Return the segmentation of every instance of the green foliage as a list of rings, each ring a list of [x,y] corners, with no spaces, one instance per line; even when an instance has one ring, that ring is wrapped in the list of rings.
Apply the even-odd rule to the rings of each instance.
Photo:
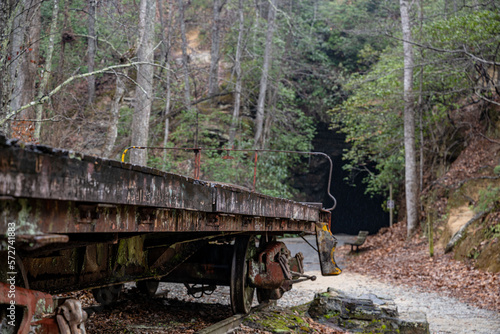
[[[425,26],[423,33],[424,33],[428,42],[432,43],[433,47],[445,50],[455,51],[459,48],[464,51],[478,53],[482,50],[490,50],[489,53],[497,47],[499,38],[498,33],[500,30],[500,13],[487,10],[479,10],[468,13],[460,13],[451,17],[431,22]]]
[[[500,224],[495,224],[497,225],[490,226],[488,229],[486,237],[489,239],[491,239],[500,238]]]
[[[361,172],[366,173],[364,180],[367,184],[367,192],[376,193],[386,190],[390,183],[397,185],[402,181],[404,162],[404,157],[402,125],[402,102],[398,93],[401,89],[401,82],[398,80],[401,72],[402,63],[402,59],[392,50],[385,51],[385,57],[379,61],[369,73],[364,76],[354,75],[346,87],[352,90],[352,95],[341,105],[331,110],[333,125],[346,135],[346,142],[350,143],[350,148],[346,149],[343,157],[345,161],[344,169],[349,170],[354,176]]]
[[[325,16],[324,21],[318,24],[318,32],[321,32],[324,39],[321,45],[320,50],[325,53],[335,66],[344,68],[349,72],[357,72],[364,71],[378,59],[378,53],[388,46],[390,42],[383,34],[381,30],[386,25],[387,21],[392,20],[391,15],[398,12],[398,6],[393,2],[387,2],[372,0],[361,0],[354,3],[347,1],[333,1],[323,2],[321,10]],[[371,57],[366,57],[366,53],[369,48],[373,50]],[[369,38],[375,34],[378,35],[377,38]]]
[[[493,207],[500,207],[500,187],[496,187],[488,186],[488,188],[479,190],[479,198],[474,209],[475,212],[480,212],[485,211]]]
[[[413,29],[414,38],[429,47],[415,48],[416,64],[414,80],[414,87],[422,87],[420,96],[422,104],[416,110],[422,110],[422,130],[424,142],[420,143],[428,153],[427,161],[441,161],[445,164],[453,153],[449,148],[458,141],[453,137],[456,133],[451,130],[449,111],[458,108],[462,101],[475,91],[482,90],[485,95],[489,94],[484,87],[477,87],[478,78],[479,58],[498,61],[500,56],[497,51],[500,40],[500,14],[494,11],[484,10],[469,10],[466,6],[452,15],[435,17],[425,21],[421,30],[417,28]],[[382,193],[389,183],[397,184],[402,182],[404,168],[402,84],[402,59],[400,45],[382,50],[370,43],[359,43],[355,55],[357,62],[365,63],[368,73],[351,75],[343,88],[348,97],[343,103],[331,108],[333,127],[346,134],[346,141],[352,146],[344,152],[345,168],[355,175],[363,171],[368,193]],[[337,2],[329,4],[338,10],[336,15],[343,15],[355,24],[369,13],[369,4],[376,5],[375,1],[361,1],[358,5],[366,10],[350,14],[353,6],[347,6],[348,2]],[[342,31],[348,28],[351,23],[340,20],[342,29],[330,35],[329,44],[338,51],[347,52],[354,44],[343,40]],[[426,4],[425,12],[440,10],[441,2]],[[490,203],[496,193],[492,190],[484,195],[484,203]],[[485,78],[484,70],[481,75]]]
[[[497,165],[494,169],[494,173],[498,175],[499,173],[500,175],[500,165]]]

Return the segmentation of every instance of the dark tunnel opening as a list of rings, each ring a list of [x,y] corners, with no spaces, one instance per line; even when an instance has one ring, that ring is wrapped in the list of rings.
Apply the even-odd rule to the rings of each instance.
[[[332,212],[332,233],[356,234],[361,230],[366,230],[371,234],[375,233],[381,228],[389,225],[389,213],[383,210],[382,205],[384,200],[383,196],[372,196],[365,194],[366,185],[362,183],[363,175],[358,175],[354,180],[354,187],[351,181],[345,181],[350,172],[343,169],[342,151],[347,147],[343,135],[329,129],[327,123],[320,123],[317,127],[318,131],[313,141],[314,151],[323,152],[329,155],[333,163],[333,171],[330,192],[337,200],[336,208]],[[328,197],[326,189],[328,180],[329,164],[326,158],[320,157],[310,158],[308,173],[295,176],[294,185],[302,194],[301,201],[310,202],[322,202],[324,207],[328,208],[333,206],[333,200]]]

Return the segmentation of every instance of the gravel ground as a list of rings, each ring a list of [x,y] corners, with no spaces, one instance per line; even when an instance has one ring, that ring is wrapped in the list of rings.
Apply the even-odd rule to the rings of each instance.
[[[367,294],[374,294],[381,297],[393,298],[400,313],[406,313],[421,312],[425,314],[430,325],[430,331],[434,334],[500,334],[500,313],[481,309],[467,305],[453,298],[441,296],[436,293],[422,292],[410,287],[393,285],[362,275],[350,272],[346,269],[340,276],[322,277],[319,268],[319,264],[316,259],[317,254],[308,250],[309,246],[299,239],[285,241],[294,255],[298,251],[304,252],[305,258],[304,262],[306,274],[318,276],[316,280],[295,284],[292,290],[284,294],[283,298],[277,301],[277,307],[288,307],[300,305],[312,301],[316,293],[324,292],[330,287],[340,290],[351,296],[361,296]],[[198,299],[187,295],[185,287],[181,284],[161,283],[157,294],[164,294],[163,298],[171,299],[188,302],[196,302],[210,304],[229,305],[229,287],[219,287],[210,295],[205,295]],[[256,305],[256,298],[253,304]]]
[[[436,334],[500,334],[500,313],[472,307],[453,298],[441,296],[436,293],[422,292],[407,286],[397,286],[388,284],[366,276],[345,271],[340,276],[326,277],[321,276],[317,256],[303,240],[297,238],[283,240],[294,255],[298,250],[305,255],[304,261],[306,274],[318,276],[316,280],[299,283],[294,285],[292,290],[285,293],[283,297],[277,301],[277,306],[286,307],[299,305],[310,302],[318,292],[325,292],[329,286],[343,291],[348,295],[359,296],[370,293],[382,297],[392,298],[395,302],[400,313],[422,312],[426,314],[431,333]],[[211,296],[204,296],[200,301],[211,303],[229,304],[229,288],[220,286]],[[192,297],[186,296],[182,285],[169,284],[167,289],[186,300],[192,300]],[[316,243],[313,238],[307,237],[308,241],[312,244]],[[339,244],[342,244],[342,236],[339,236]],[[337,259],[340,263],[342,268],[342,259]]]
[[[298,283],[277,302],[279,306],[291,306],[310,301],[317,292],[324,292],[329,287],[333,287],[353,296],[359,296],[370,293],[382,297],[392,298],[398,307],[400,313],[424,312],[427,316],[431,333],[440,334],[500,334],[500,314],[492,311],[482,310],[460,302],[455,299],[441,296],[435,293],[424,293],[413,290],[409,287],[389,285],[362,275],[346,272],[334,277],[322,277],[319,271],[309,273],[318,277],[317,281]]]
[[[316,293],[326,291],[328,287],[333,287],[353,296],[359,296],[370,293],[382,297],[386,297],[394,299],[400,313],[422,312],[426,314],[431,333],[438,334],[500,334],[500,314],[492,311],[482,310],[460,302],[452,298],[439,296],[435,293],[425,293],[412,290],[408,287],[391,285],[374,280],[366,276],[353,273],[345,272],[338,276],[332,277],[323,277],[319,271],[312,271],[307,274],[317,275],[317,280],[304,282],[294,285],[292,290],[284,294],[283,298],[277,301],[277,306],[286,307],[295,306],[310,302]],[[206,303],[212,303],[229,304],[229,287],[219,287],[211,296],[203,296],[199,301]],[[168,297],[175,296],[180,299],[193,302],[194,298],[186,295],[184,286],[177,284],[164,284],[163,289],[169,290]]]

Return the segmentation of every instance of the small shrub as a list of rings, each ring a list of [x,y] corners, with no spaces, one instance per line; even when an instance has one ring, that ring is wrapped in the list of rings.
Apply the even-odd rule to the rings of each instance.
[[[475,209],[476,212],[480,212],[485,211],[490,208],[495,206],[499,206],[500,202],[500,187],[496,187],[488,186],[488,188],[487,189],[483,189],[479,191],[479,198],[477,203]]]

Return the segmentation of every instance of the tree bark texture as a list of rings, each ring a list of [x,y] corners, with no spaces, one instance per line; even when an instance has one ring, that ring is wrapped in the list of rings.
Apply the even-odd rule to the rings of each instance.
[[[149,121],[153,99],[153,83],[154,67],[149,64],[140,64],[137,68],[137,82],[134,114],[133,115],[131,143],[134,146],[147,146],[149,129]],[[153,50],[154,46],[154,24],[156,13],[156,0],[141,0],[140,6],[137,57],[139,62],[145,62],[154,63],[154,58]],[[147,161],[147,150],[143,149],[131,150],[130,160],[132,164],[146,165]]]
[[[94,71],[95,65],[96,50],[97,44],[95,27],[96,11],[96,0],[88,0],[88,35],[89,35],[87,43],[88,43],[87,54],[87,63],[88,71],[86,71],[90,73]],[[95,76],[92,75],[87,78],[88,90],[88,103],[89,105],[93,103],[95,99]]]
[[[11,74],[10,70],[12,65],[11,51],[9,45],[11,41],[10,37],[12,32],[13,24],[15,18],[20,8],[22,3],[19,1],[11,3],[10,1],[0,1],[0,46],[1,50],[8,50],[8,52],[0,52],[0,119],[3,119],[8,112],[10,107],[11,93]],[[10,123],[8,122],[0,127],[0,132],[3,132],[8,137],[10,137]]]
[[[34,0],[21,0],[13,14],[14,16],[11,37],[11,45],[10,52],[11,62],[9,67],[11,88],[12,94],[10,102],[10,110],[14,111],[19,109],[25,104],[32,100],[35,95],[35,76],[37,70],[40,28],[40,3]]]
[[[400,0],[400,7],[403,36],[404,60],[404,133],[405,159],[405,185],[407,213],[407,235],[410,236],[417,226],[418,220],[418,178],[416,161],[415,134],[415,114],[413,85],[414,54],[411,42],[412,41],[410,15],[409,14],[409,2],[406,0]]]
[[[121,71],[117,73],[116,78],[116,88],[114,97],[111,106],[110,124],[107,132],[106,139],[102,155],[107,158],[111,158],[111,156],[117,136],[118,132],[118,124],[120,113],[120,108],[126,88],[125,83],[122,77],[122,73],[126,78],[128,70],[124,68],[123,73]]]
[[[221,40],[220,25],[220,17],[222,9],[225,4],[225,0],[213,0],[213,16],[212,35],[211,54],[211,58],[209,76],[209,96],[215,96],[218,92],[219,88],[218,85],[219,71],[220,49]]]
[[[229,146],[231,149],[234,145],[236,130],[239,122],[239,118],[241,101],[242,80],[241,65],[241,58],[243,46],[244,23],[243,0],[239,0],[238,9],[238,20],[239,24],[237,44],[236,51],[234,67],[236,78],[235,90],[234,95],[234,105],[232,119],[229,136]]]
[[[49,32],[49,43],[47,48],[47,52],[46,56],[44,69],[42,75],[42,77],[39,88],[38,97],[40,100],[46,93],[48,82],[52,72],[52,60],[54,45],[54,39],[57,28],[58,17],[59,13],[59,0],[53,0],[53,4],[52,19]],[[35,133],[34,135],[36,139],[40,139],[43,111],[43,104],[36,105],[36,116]]]
[[[255,123],[254,146],[256,148],[262,148],[262,138],[265,115],[265,101],[267,93],[268,78],[272,52],[274,29],[275,31],[275,18],[277,7],[277,0],[271,0],[269,5],[268,20],[268,27],[266,35],[265,49],[264,53],[262,73],[260,82],[258,102],[257,105],[257,111]]]
[[[181,37],[182,43],[181,41],[182,55],[182,62],[184,73],[184,102],[186,110],[190,111],[191,99],[190,91],[189,74],[188,61],[187,44],[186,29],[184,16],[185,10],[183,0],[178,0],[179,14],[179,20],[181,33]]]
[[[169,133],[169,123],[171,103],[171,69],[170,65],[171,57],[172,26],[173,11],[173,4],[169,3],[168,13],[167,24],[164,23],[162,4],[161,5],[162,0],[158,0],[159,16],[161,27],[163,61],[164,61],[166,68],[166,75],[165,86],[164,86],[166,94],[165,108],[164,115],[165,119],[164,124],[164,135],[163,146],[166,147],[168,143]],[[167,34],[165,34],[165,30],[169,30]],[[164,154],[165,159],[166,158],[167,154]]]

